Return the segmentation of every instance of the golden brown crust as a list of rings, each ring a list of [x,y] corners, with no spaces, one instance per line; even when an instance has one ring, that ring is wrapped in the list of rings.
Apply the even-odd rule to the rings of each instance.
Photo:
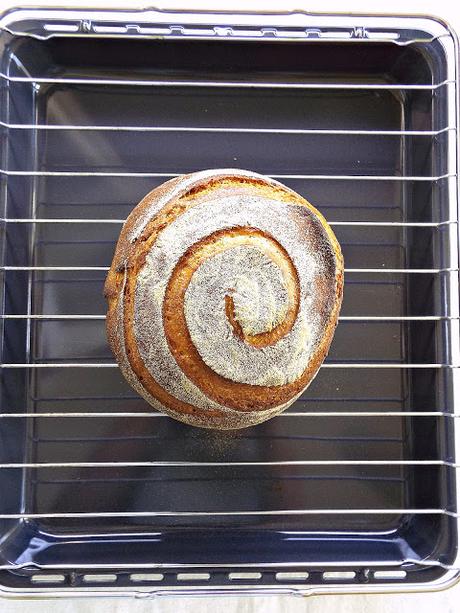
[[[203,179],[187,189],[188,175],[171,180],[149,193],[133,211],[123,227],[105,286],[105,295],[108,301],[107,328],[109,342],[124,373],[130,381],[136,379],[136,389],[142,389],[143,396],[156,398],[169,414],[195,425],[220,428],[239,427],[262,421],[280,411],[310,383],[328,352],[337,322],[343,293],[343,261],[339,244],[323,216],[311,205],[297,194],[279,184],[270,184],[262,178],[235,174]],[[156,381],[145,365],[138,349],[133,326],[135,289],[138,275],[144,265],[146,257],[161,231],[196,203],[217,190],[255,192],[286,203],[304,206],[312,212],[316,223],[318,236],[324,232],[334,255],[334,265],[330,277],[317,281],[315,306],[317,312],[325,317],[323,334],[304,372],[293,382],[280,386],[255,386],[231,381],[217,374],[206,365],[195,348],[188,332],[183,309],[183,298],[193,272],[193,266],[182,258],[167,286],[175,290],[166,294],[164,304],[164,323],[166,335],[171,351],[187,376],[208,396],[223,406],[222,410],[208,408],[204,410],[174,397]],[[260,348],[274,343],[290,330],[297,315],[298,297],[290,302],[287,317],[277,329],[261,335]],[[234,317],[233,305],[230,295],[225,307],[230,321],[236,333],[242,334]],[[296,275],[294,267],[289,295],[295,296]],[[335,292],[332,310],[328,302],[332,286]],[[155,215],[149,215],[149,211],[156,208]],[[257,345],[256,334],[251,340]],[[179,190],[185,182],[186,189]],[[230,414],[226,407],[233,409]]]

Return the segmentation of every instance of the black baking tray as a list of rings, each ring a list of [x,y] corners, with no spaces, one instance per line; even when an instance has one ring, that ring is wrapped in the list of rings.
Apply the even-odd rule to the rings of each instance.
[[[115,578],[103,578],[101,585],[128,585],[130,573],[154,567],[162,569],[161,585],[178,585],[177,570],[192,569],[210,573],[207,584],[274,584],[276,571],[309,571],[309,578],[289,578],[292,584],[328,583],[323,571],[355,571],[344,581],[366,585],[380,582],[373,569],[404,569],[400,583],[439,582],[456,557],[457,519],[439,510],[456,511],[453,420],[453,369],[397,366],[450,364],[450,274],[442,274],[453,248],[449,226],[435,224],[449,220],[447,98],[446,75],[445,50],[439,41],[398,46],[390,42],[139,40],[57,36],[46,40],[1,33],[1,89],[2,177],[2,310],[5,315],[76,315],[75,319],[2,319],[2,363],[30,366],[2,369],[1,418],[0,475],[0,582],[8,589],[28,589],[31,576],[61,569],[65,586],[84,586],[83,575],[91,568],[110,569]],[[331,223],[365,221],[369,225],[334,225],[347,266],[342,316],[327,361],[308,390],[285,414],[253,428],[223,432],[193,428],[154,412],[129,388],[117,368],[99,366],[113,361],[105,336],[104,270],[56,270],[52,267],[108,267],[121,224],[108,222],[125,218],[144,194],[174,174],[212,168],[240,167],[275,176],[313,202]],[[223,131],[162,131],[75,129],[32,129],[36,126],[223,127]],[[229,580],[228,571],[257,570],[261,576]],[[20,223],[18,219],[75,220],[69,223]],[[70,417],[73,412],[111,415]],[[431,273],[413,274],[408,269],[433,269]],[[234,132],[234,128],[256,128],[259,132]],[[296,133],[292,130],[320,130],[324,132]]]

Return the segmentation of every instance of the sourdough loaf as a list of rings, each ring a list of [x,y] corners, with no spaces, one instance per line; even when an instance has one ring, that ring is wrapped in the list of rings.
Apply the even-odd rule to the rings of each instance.
[[[327,353],[337,324],[343,290],[343,261],[339,244],[323,216],[300,195],[276,181],[251,172],[230,169],[205,171],[177,177],[152,190],[132,211],[122,229],[105,286],[105,295],[108,301],[107,328],[108,339],[122,372],[132,387],[154,407],[181,421],[197,426],[222,429],[241,428],[265,421],[288,407],[312,381]]]

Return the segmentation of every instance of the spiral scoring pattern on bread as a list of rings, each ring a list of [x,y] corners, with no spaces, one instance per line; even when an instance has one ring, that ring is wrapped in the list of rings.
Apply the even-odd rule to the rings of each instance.
[[[343,264],[339,246],[331,230],[320,213],[293,191],[273,180],[245,171],[219,170],[201,172],[176,178],[154,190],[133,210],[122,231],[105,289],[109,305],[107,320],[108,337],[124,375],[134,388],[154,406],[178,419],[194,425],[224,429],[247,426],[266,420],[289,406],[312,380],[327,353],[337,321],[342,296]]]

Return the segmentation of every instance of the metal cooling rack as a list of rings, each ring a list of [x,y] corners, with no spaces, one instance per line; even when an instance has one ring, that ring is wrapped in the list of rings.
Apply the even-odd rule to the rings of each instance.
[[[359,219],[334,218],[339,206],[331,203],[319,207],[337,231],[350,229],[362,232],[397,229],[399,238],[396,242],[382,241],[391,252],[402,253],[402,265],[395,267],[383,258],[380,266],[345,267],[346,284],[405,286],[411,277],[433,279],[433,287],[441,286],[444,293],[441,308],[425,313],[365,314],[351,309],[340,317],[340,324],[373,326],[387,323],[400,326],[401,359],[368,359],[357,351],[354,359],[329,356],[321,371],[441,371],[452,379],[453,396],[458,396],[460,378],[460,318],[458,290],[459,291],[459,254],[458,201],[457,202],[458,160],[458,93],[455,63],[449,64],[447,77],[436,83],[304,82],[257,79],[250,82],[236,79],[49,77],[25,68],[18,59],[12,72],[0,72],[0,81],[7,97],[7,110],[0,124],[13,143],[16,134],[26,135],[35,146],[27,159],[31,166],[21,168],[21,159],[7,150],[0,171],[4,178],[2,193],[7,202],[0,222],[5,236],[6,261],[0,267],[7,292],[21,284],[26,288],[17,301],[24,309],[15,311],[12,308],[0,316],[3,329],[6,325],[22,326],[11,333],[15,339],[19,333],[25,345],[10,351],[6,343],[6,355],[20,355],[22,360],[1,360],[1,373],[18,370],[26,383],[27,399],[24,408],[4,406],[0,414],[0,424],[10,421],[25,421],[27,439],[36,446],[66,443],[66,436],[58,435],[53,439],[52,430],[42,436],[34,430],[33,421],[59,422],[58,433],[62,419],[70,423],[80,419],[95,421],[128,418],[135,420],[153,419],[159,423],[170,419],[166,416],[147,409],[135,395],[127,392],[112,394],[110,388],[104,394],[62,393],[58,385],[46,394],[40,392],[41,378],[49,371],[83,370],[88,372],[118,368],[106,352],[96,356],[99,345],[89,351],[68,351],[65,357],[53,357],[40,344],[43,333],[38,327],[45,322],[86,323],[105,320],[104,312],[44,312],[38,308],[43,299],[43,284],[52,283],[58,304],[72,280],[81,284],[81,292],[96,284],[101,294],[109,260],[91,262],[91,244],[105,242],[110,247],[115,241],[103,238],[99,241],[86,237],[87,228],[95,228],[105,237],[106,228],[114,227],[114,237],[126,216],[118,215],[117,203],[103,203],[93,209],[95,216],[78,217],[79,209],[85,210],[85,203],[71,200],[64,211],[50,218],[48,211],[60,203],[40,202],[40,181],[57,178],[82,178],[81,189],[85,189],[85,179],[155,179],[158,183],[182,173],[172,167],[169,172],[113,169],[102,159],[96,167],[56,168],[41,159],[47,134],[77,135],[122,133],[136,138],[138,133],[166,135],[189,134],[199,139],[205,134],[238,135],[393,138],[405,143],[414,138],[445,139],[445,154],[431,173],[405,174],[403,165],[400,174],[265,172],[284,182],[393,183],[398,186],[428,183],[447,194],[447,205],[439,219],[407,220],[404,203],[396,207],[396,219],[386,219],[390,207],[382,205],[382,214],[375,220],[367,219],[365,206],[355,206]],[[424,91],[447,100],[448,112],[444,123],[433,129],[350,129],[278,128],[216,125],[198,126],[179,123],[177,125],[47,124],[39,116],[37,97],[41,87],[73,87],[152,88],[313,91]],[[69,461],[64,455],[56,461],[41,461],[29,450],[21,460],[0,462],[0,471],[23,470],[24,480],[31,480],[35,487],[40,478],[36,471],[45,469],[53,474],[51,483],[73,479],[66,469],[92,469],[90,480],[97,481],[104,497],[104,484],[96,474],[99,469],[255,468],[261,467],[430,467],[455,471],[460,465],[451,454],[444,457],[379,459],[308,459],[143,460],[114,458],[110,460]],[[175,519],[212,517],[299,517],[312,516],[428,515],[459,519],[458,507],[306,508],[201,510],[168,509],[36,512],[26,506],[15,512],[0,512],[0,520],[38,521],[45,520],[174,518]],[[449,429],[460,414],[458,407],[446,393],[446,406],[432,410],[388,410],[389,404],[412,404],[409,395],[369,397],[359,389],[353,397],[342,398],[344,410],[308,410],[309,393],[290,410],[275,419],[287,423],[296,420],[445,420]],[[403,342],[408,326],[415,322],[442,327],[442,338],[448,344],[435,353],[443,360],[411,362]],[[427,229],[442,235],[440,254],[431,266],[415,267],[407,260],[406,232],[411,229]],[[34,120],[18,123],[9,119],[13,87],[31,86],[33,93]],[[31,180],[30,207],[12,206],[8,200],[9,181],[16,177]],[[400,438],[382,433],[349,438],[349,445],[384,441],[405,444],[405,433]],[[85,563],[85,568],[146,569],[150,564],[133,562]],[[315,583],[319,580],[314,572],[276,572],[275,581],[305,582],[310,574]],[[407,558],[403,563],[456,570],[458,562],[446,564],[431,557],[425,559]],[[324,571],[320,580],[334,583],[359,577],[355,571]],[[265,572],[230,573],[226,579],[240,581],[239,585],[264,580]],[[208,581],[213,573],[175,573],[176,583]],[[405,579],[405,570],[372,570],[372,579]],[[371,249],[381,249],[382,242],[362,239],[340,241],[345,249],[365,245]],[[73,441],[82,446],[99,441],[103,446],[114,437],[68,437],[69,451]],[[43,263],[57,245],[74,263]],[[214,563],[213,567],[283,567],[283,563]],[[102,579],[86,574],[82,584],[119,582],[117,574],[100,576]],[[35,574],[33,581],[54,584],[66,580],[66,575]],[[165,580],[165,573],[130,575],[132,582]],[[444,38],[448,49],[457,47],[451,34],[438,34],[430,42]],[[41,564],[41,570],[73,568],[73,564]],[[0,569],[16,570],[29,565],[21,562],[1,564]],[[326,396],[316,395],[310,402],[320,406],[332,399]],[[337,562],[308,562],[308,567],[337,566]],[[79,404],[94,404],[104,410],[73,409]],[[119,439],[136,443],[142,434],[119,436]],[[41,229],[59,229],[60,238],[52,238]],[[69,404],[68,409],[45,410],[41,406]],[[173,565],[182,568],[202,567],[203,564],[184,563]],[[309,437],[314,441],[335,439],[324,434]],[[378,482],[389,478],[379,475],[361,477]],[[287,438],[293,446],[296,440],[295,430],[289,432]],[[140,410],[127,410],[126,403],[138,403]],[[357,566],[354,560],[340,562],[340,567]],[[26,247],[15,252],[15,246],[22,237]],[[62,23],[54,22],[54,32],[64,32]],[[122,410],[110,410],[114,402],[123,404]],[[459,443],[458,430],[455,432],[455,447]],[[173,27],[173,37],[181,37]]]

